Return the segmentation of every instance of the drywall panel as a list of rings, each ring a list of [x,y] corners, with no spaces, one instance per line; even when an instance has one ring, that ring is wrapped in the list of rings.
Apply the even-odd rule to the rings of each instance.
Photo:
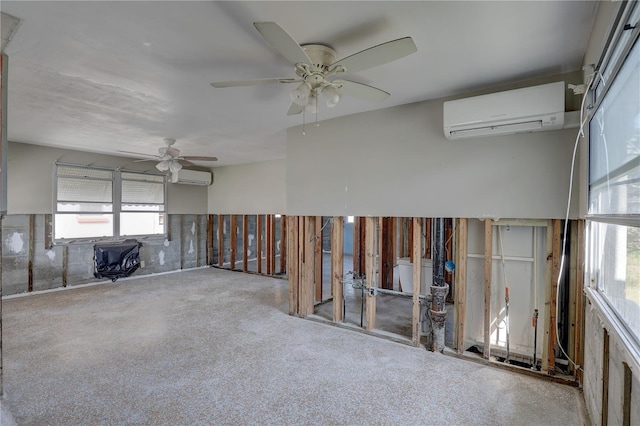
[[[209,199],[208,210],[210,214],[286,214],[286,164],[285,160],[268,161],[231,166],[219,167],[214,169],[214,181],[209,190]]]
[[[389,216],[529,218],[563,218],[565,214],[572,152],[578,129],[572,129],[455,141],[446,141],[443,131],[443,99],[378,110],[321,122],[319,127],[308,125],[304,136],[301,127],[289,128],[287,135],[287,214],[304,215],[362,215]]]
[[[8,214],[52,214],[53,202],[53,181],[54,165],[56,161],[74,164],[110,167],[114,168],[119,167],[129,170],[155,170],[153,162],[136,162],[131,158],[120,157],[40,146],[21,143],[9,143],[7,168],[8,174]],[[207,187],[169,184],[167,199],[168,213],[173,214],[207,214]]]

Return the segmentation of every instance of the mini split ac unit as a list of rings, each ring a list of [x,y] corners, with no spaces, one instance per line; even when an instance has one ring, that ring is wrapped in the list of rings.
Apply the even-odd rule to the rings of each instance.
[[[564,125],[565,103],[565,85],[563,81],[553,83],[445,102],[443,109],[445,138],[452,140],[510,134],[562,129]]]
[[[202,185],[210,185],[212,182],[212,173],[210,172],[196,171],[192,170],[180,169],[180,170],[171,174],[171,182],[179,184]]]

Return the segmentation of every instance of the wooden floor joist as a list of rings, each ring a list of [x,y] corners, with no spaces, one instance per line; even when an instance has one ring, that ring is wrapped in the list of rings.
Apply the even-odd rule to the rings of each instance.
[[[343,217],[337,215],[333,220],[331,239],[331,280],[333,299],[333,322],[339,322],[343,320],[343,281],[344,245],[344,228]]]
[[[484,331],[483,357],[488,360],[490,356],[491,317],[491,301],[492,279],[492,270],[493,256],[492,252],[493,228],[492,219],[486,218],[484,226],[485,229],[484,234],[485,238],[484,251]]]
[[[422,255],[422,218],[414,218],[413,219],[413,228],[412,226],[414,244],[412,248],[415,261],[413,265],[413,285],[412,308],[412,342],[414,346],[418,347],[420,344],[421,320],[420,316],[421,306],[419,296],[421,292]]]
[[[465,329],[466,307],[466,286],[467,264],[468,242],[468,219],[462,218],[458,220],[458,233],[457,254],[455,275],[456,281],[455,289],[456,339],[456,349],[459,354],[465,353]]]

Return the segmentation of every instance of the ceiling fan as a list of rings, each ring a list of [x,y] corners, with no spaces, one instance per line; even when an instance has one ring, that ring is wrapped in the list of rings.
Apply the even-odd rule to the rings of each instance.
[[[291,103],[287,115],[301,114],[307,106],[312,112],[317,112],[318,97],[322,95],[328,107],[333,107],[339,102],[342,94],[368,101],[379,102],[384,100],[391,94],[381,89],[353,81],[333,78],[347,73],[352,73],[372,68],[399,59],[417,51],[416,47],[411,37],[405,37],[377,45],[338,60],[334,50],[328,46],[320,44],[309,44],[301,45],[281,27],[276,22],[255,22],[254,26],[272,47],[294,66],[297,78],[272,78],[247,80],[214,82],[210,84],[216,88],[221,88],[276,83],[300,83],[291,93]]]
[[[119,152],[133,154],[140,156],[154,157],[147,159],[135,160],[136,162],[147,161],[159,161],[156,165],[157,169],[164,172],[168,171],[174,173],[182,169],[183,166],[188,167],[194,165],[191,161],[217,161],[217,157],[203,156],[180,156],[180,150],[174,147],[175,139],[169,138],[163,138],[166,146],[158,149],[159,155],[151,155],[128,151],[117,151]]]

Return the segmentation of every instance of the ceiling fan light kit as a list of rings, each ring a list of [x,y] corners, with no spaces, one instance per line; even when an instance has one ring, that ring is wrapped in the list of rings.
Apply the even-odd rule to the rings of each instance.
[[[332,108],[339,103],[343,94],[373,102],[381,102],[388,97],[389,93],[375,87],[349,80],[332,80],[331,78],[337,75],[365,70],[399,59],[418,50],[410,36],[377,45],[336,61],[336,52],[330,47],[320,44],[309,44],[301,45],[281,27],[276,22],[255,22],[254,26],[274,49],[293,65],[298,78],[274,78],[219,82],[210,83],[214,88],[222,88],[274,83],[300,83],[290,94],[292,102],[287,113],[289,115],[303,114],[303,135],[304,133],[304,109],[316,114],[316,126],[317,124],[317,105],[319,94],[323,96],[327,107]]]

